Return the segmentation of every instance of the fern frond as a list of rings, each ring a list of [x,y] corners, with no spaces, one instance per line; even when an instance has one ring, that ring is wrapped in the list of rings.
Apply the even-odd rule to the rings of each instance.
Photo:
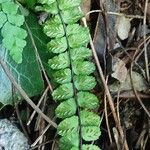
[[[76,147],[78,148],[79,146],[79,138],[77,133],[74,134],[69,136],[71,137],[64,137],[64,136],[60,138],[59,142],[59,146],[60,150],[71,150],[71,148]]]
[[[82,150],[101,150],[98,146],[90,144],[91,145],[85,144],[82,146]]]
[[[96,81],[94,77],[93,76],[83,75],[79,75],[74,77],[75,82],[75,86],[80,92],[80,90],[83,91],[81,90],[85,91],[93,89],[96,85]]]
[[[59,83],[60,84],[68,83],[71,82],[71,78],[72,80],[71,75],[71,70],[68,68],[65,69],[56,71],[55,71],[52,76],[53,76],[55,82]]]
[[[24,22],[25,20],[23,15],[20,15],[18,11],[19,5],[10,0],[1,0],[0,3],[0,9],[1,7],[0,14],[0,23],[1,33],[3,38],[2,43],[4,47],[8,50],[10,55],[17,64],[18,62],[18,64],[22,62],[22,54],[23,50],[26,45],[26,43],[25,39],[27,36],[27,34],[25,30],[20,27],[24,24]]]
[[[99,101],[97,97],[93,94],[89,92],[78,92],[77,97],[79,106],[82,108],[90,109],[94,109],[98,107],[99,105]]]
[[[81,124],[83,126],[95,126],[99,127],[100,123],[100,117],[96,114],[92,112],[85,110],[84,110],[80,112]]]
[[[61,100],[68,99],[72,97],[73,97],[74,94],[73,89],[73,85],[70,83],[66,83],[68,84],[64,84],[60,85],[57,89],[55,89],[52,95],[53,96],[55,100]]]
[[[55,38],[53,37],[58,38],[63,37],[65,33],[64,32],[63,25],[58,23],[53,23],[52,25],[51,21],[47,21],[45,24],[44,29],[44,33],[48,36],[52,38]]]
[[[65,51],[66,51],[67,47],[67,45],[66,38],[64,37],[60,38],[57,38],[50,41],[47,46],[49,51],[53,53],[61,53]]]
[[[95,126],[85,126],[83,127],[82,128],[82,136],[85,141],[90,141],[97,140],[101,134],[100,128]]]
[[[75,48],[70,50],[71,58],[74,62],[75,61],[86,59],[92,56],[92,54],[91,50],[85,47],[78,47],[80,48]]]
[[[100,117],[96,114],[90,111],[99,106],[99,101],[97,97],[90,92],[96,85],[96,80],[92,75],[95,70],[95,66],[94,63],[90,62],[89,59],[92,55],[91,49],[86,48],[89,42],[89,29],[76,24],[83,15],[79,7],[81,0],[53,0],[49,3],[45,1],[41,3],[40,7],[44,7],[42,9],[53,14],[53,17],[46,22],[44,27],[44,31],[46,35],[52,38],[47,45],[49,52],[55,56],[48,61],[49,66],[52,70],[53,75],[52,76],[57,86],[56,87],[52,94],[54,99],[60,102],[58,106],[55,111],[56,117],[63,119],[58,126],[58,134],[62,136],[59,141],[59,148],[62,150],[80,150],[82,147],[82,150],[99,150],[98,146],[92,145],[84,145],[83,139],[85,141],[90,141],[97,140],[101,134],[99,124],[100,126]],[[54,10],[52,10],[53,3],[57,3],[57,7],[53,7]],[[83,143],[83,145],[79,144]]]
[[[64,23],[68,24],[75,23],[78,21],[79,21],[79,20],[83,15],[83,14],[79,8],[77,7],[73,7],[69,9],[68,10],[62,11],[62,15]]]
[[[79,125],[78,121],[78,117],[76,116],[72,116],[72,117],[64,119],[63,122],[62,120],[58,126],[58,134],[60,135],[68,138],[73,135],[77,133],[78,133],[78,123]]]
[[[68,52],[64,52],[66,53],[59,54],[59,55],[54,57],[51,59],[49,59],[48,63],[51,68],[55,70],[64,69],[68,67],[69,67],[70,64],[69,59]]]
[[[61,119],[66,118],[73,116],[74,114],[75,116],[76,111],[76,107],[77,107],[74,99],[72,97],[71,99],[61,102],[58,106],[55,111],[56,115],[58,118],[63,118]]]
[[[73,70],[76,75],[89,75],[94,72],[95,68],[95,65],[93,63],[88,61],[84,61],[78,60],[79,61],[74,61],[73,64]]]
[[[81,2],[81,0],[59,0],[59,6],[61,10],[71,9],[70,8],[72,7],[79,6]]]

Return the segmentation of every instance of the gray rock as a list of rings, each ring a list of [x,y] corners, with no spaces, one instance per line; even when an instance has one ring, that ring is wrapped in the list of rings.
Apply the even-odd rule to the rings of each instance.
[[[8,150],[29,150],[29,146],[28,141],[27,139],[21,131],[12,123],[9,120],[5,119],[0,119],[0,150],[5,150],[3,149]]]

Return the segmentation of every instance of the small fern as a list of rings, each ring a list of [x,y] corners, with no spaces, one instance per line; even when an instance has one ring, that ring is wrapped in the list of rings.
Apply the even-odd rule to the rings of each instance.
[[[24,16],[19,14],[18,10],[19,6],[19,5],[15,3],[11,0],[0,0],[0,24],[1,34],[3,38],[2,43],[5,48],[10,51],[9,52],[10,56],[12,56],[13,60],[18,64],[22,62],[22,53],[23,49],[26,45],[26,43],[25,39],[27,36],[27,34],[25,30],[20,27],[24,24]]]
[[[90,92],[96,85],[96,81],[92,74],[95,69],[94,63],[90,62],[89,59],[92,55],[91,50],[86,47],[89,42],[89,32],[87,28],[81,26],[77,23],[83,15],[79,8],[81,1],[82,0],[38,0],[38,5],[36,8],[37,11],[45,11],[52,14],[52,18],[48,19],[44,25],[43,29],[46,35],[50,37],[50,41],[47,45],[48,51],[54,55],[48,62],[49,66],[53,71],[53,75],[54,80],[57,84],[56,88],[52,94],[53,98],[60,103],[55,111],[57,117],[62,119],[58,126],[58,134],[62,136],[59,141],[59,146],[61,150],[100,150],[97,146],[89,144],[84,144],[84,143],[92,141],[98,139],[101,133],[100,128],[100,117],[91,111],[99,106],[99,101],[95,95]]]

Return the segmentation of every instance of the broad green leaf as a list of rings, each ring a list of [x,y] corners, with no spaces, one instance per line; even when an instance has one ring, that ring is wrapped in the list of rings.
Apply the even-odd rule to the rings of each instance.
[[[80,6],[81,0],[58,0],[59,6],[61,10],[70,9],[71,7]]]
[[[0,3],[8,2],[12,0],[0,0]]]
[[[82,60],[88,58],[92,56],[92,51],[89,49],[85,47],[78,47],[80,48],[75,48],[70,50],[71,55],[71,59],[74,60]]]
[[[24,16],[17,14],[13,15],[8,15],[7,18],[8,16],[8,21],[13,24],[17,26],[20,26],[24,24]]]
[[[42,76],[41,70],[37,61],[34,49],[31,40],[32,39],[28,36],[26,39],[27,44],[24,49],[22,55],[22,59],[23,59],[21,64],[16,64],[10,56],[9,51],[5,49],[2,45],[2,38],[0,35],[0,56],[6,63],[17,82],[25,91],[30,97],[40,94],[43,90],[44,88],[44,84]],[[18,102],[22,99],[20,95],[19,96],[18,92],[17,90],[15,94],[13,91],[14,87],[13,87],[11,82],[6,75],[1,66],[0,67],[0,95],[0,101],[3,105],[4,106],[9,104],[12,105]],[[35,42],[37,48],[42,55],[42,59],[47,62],[47,56],[48,58],[49,54],[43,55],[43,51],[44,53],[46,52],[46,48],[47,38],[43,32],[41,26],[38,25],[38,21],[36,20],[36,16],[32,14],[30,14],[26,19],[26,21],[31,30],[31,32],[33,35],[33,39]],[[21,32],[17,33],[17,37],[26,37],[27,34],[24,34],[21,29]],[[11,31],[10,30],[6,30],[5,36],[9,36],[10,33],[7,31]],[[13,41],[13,37],[9,42]],[[4,35],[4,31],[3,29],[3,33]]]
[[[71,8],[67,10],[63,11],[62,10],[62,15],[63,19],[66,24],[73,23],[77,22],[83,15],[83,14],[79,8],[77,7],[73,7],[75,8]]]
[[[7,18],[5,14],[5,12],[4,14],[1,10],[0,13],[0,29],[2,27],[7,20]]]
[[[61,69],[65,69],[65,68],[69,67],[70,63],[69,61],[69,57],[67,52],[63,53],[62,53],[57,56],[53,57],[54,58],[49,59],[48,63],[51,68],[55,70]]]
[[[82,91],[86,90],[90,90],[92,89],[96,86],[96,82],[94,77],[93,76],[83,75],[79,75],[74,77],[75,83],[76,88],[79,90],[84,90]]]
[[[72,117],[64,119],[64,120],[60,122],[60,125],[59,123],[57,130],[58,128],[58,134],[65,137],[69,137],[74,134],[78,132],[78,117],[76,116],[72,116]]]
[[[54,72],[52,75],[54,79],[55,82],[62,84],[66,83],[71,82],[71,77],[72,79],[71,74],[71,70],[68,68],[64,69],[62,69]]]
[[[68,99],[72,97],[74,93],[73,92],[73,87],[71,83],[66,83],[68,84],[63,84],[58,87],[58,88],[53,91],[52,95],[55,101],[56,100],[63,100]]]
[[[66,118],[70,117],[76,113],[76,104],[74,99],[72,98],[70,99],[69,99],[60,103],[56,109],[55,111],[56,115],[58,118],[63,118],[61,119]]]
[[[13,15],[17,13],[19,6],[20,5],[16,5],[14,2],[10,1],[12,2],[8,2],[2,3],[2,9],[4,13],[8,14],[12,14]]]
[[[86,110],[82,110],[80,113],[80,118],[82,126],[95,126],[99,127],[100,123],[100,117],[96,114],[93,112],[88,111]]]
[[[77,95],[78,103],[80,107],[90,109],[94,109],[98,107],[99,105],[99,101],[97,97],[93,94],[89,92],[78,92]]]
[[[57,38],[50,41],[47,46],[49,51],[55,53],[61,53],[65,51],[66,51],[67,47],[66,37],[61,37],[63,38]]]
[[[82,136],[85,141],[93,141],[98,139],[101,134],[100,128],[95,126],[83,126],[82,129]]]
[[[88,75],[94,72],[95,68],[95,67],[94,63],[88,61],[84,61],[78,60],[74,62],[73,63],[73,70],[76,75]]]

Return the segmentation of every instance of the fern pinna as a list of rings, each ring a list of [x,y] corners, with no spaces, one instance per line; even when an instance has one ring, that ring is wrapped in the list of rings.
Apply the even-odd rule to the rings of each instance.
[[[59,148],[62,150],[97,150],[101,149],[98,146],[91,144],[91,141],[97,140],[101,134],[100,129],[100,117],[91,111],[99,106],[99,102],[96,96],[89,91],[94,88],[96,84],[95,78],[91,75],[95,69],[95,65],[88,60],[92,55],[91,49],[86,48],[89,41],[89,33],[87,28],[81,26],[77,23],[83,15],[79,7],[82,0],[38,0],[39,5],[35,8],[39,11],[45,11],[53,15],[44,25],[44,31],[51,39],[47,45],[49,52],[53,53],[54,57],[50,58],[48,62],[49,66],[53,71],[52,77],[53,75],[54,80],[57,84],[56,88],[52,94],[54,99],[60,103],[56,109],[56,116],[62,119],[58,126],[58,133],[61,137],[59,141]]]

